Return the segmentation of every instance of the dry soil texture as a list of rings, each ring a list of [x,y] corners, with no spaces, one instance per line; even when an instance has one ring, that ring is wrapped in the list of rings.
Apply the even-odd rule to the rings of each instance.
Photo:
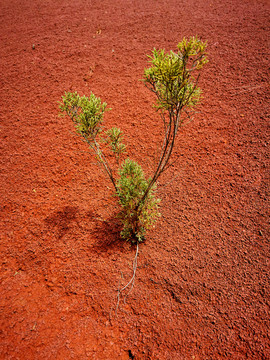
[[[269,187],[269,4],[263,0],[0,0],[0,70],[1,202],[0,206],[1,268],[0,303],[1,309],[0,358],[12,360],[111,359],[191,360],[220,359],[269,359]],[[209,62],[199,80],[205,96],[193,121],[181,130],[174,155],[178,160],[161,179],[158,193],[162,200],[162,216],[155,228],[140,247],[135,285],[124,303],[122,298],[116,317],[117,289],[130,279],[135,249],[119,239],[119,225],[114,216],[118,208],[110,183],[90,155],[86,144],[75,134],[72,121],[58,117],[58,102],[65,91],[75,91],[88,96],[91,90],[112,108],[105,116],[106,127],[119,126],[124,131],[129,156],[141,163],[148,176],[153,170],[157,144],[162,135],[162,126],[152,107],[153,97],[140,80],[147,65],[147,55],[154,48],[175,49],[181,38],[193,35],[208,41]]]

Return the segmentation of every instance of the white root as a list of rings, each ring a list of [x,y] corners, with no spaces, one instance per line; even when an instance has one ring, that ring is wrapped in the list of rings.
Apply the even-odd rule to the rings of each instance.
[[[128,295],[129,295],[133,288],[135,280],[136,273],[137,267],[137,262],[139,246],[138,241],[137,243],[136,253],[133,262],[133,274],[130,280],[125,286],[120,289],[118,289],[117,299],[117,303],[115,311],[115,315],[117,315],[117,312],[119,307],[121,294],[129,287],[130,287],[127,293],[124,298],[124,304]]]

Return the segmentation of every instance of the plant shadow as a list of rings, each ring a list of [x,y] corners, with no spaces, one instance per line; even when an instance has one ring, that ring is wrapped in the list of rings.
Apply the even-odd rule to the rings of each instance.
[[[121,229],[121,223],[116,214],[115,213],[103,220],[93,211],[89,210],[85,213],[80,213],[80,208],[73,206],[66,206],[62,209],[54,212],[45,218],[45,223],[50,230],[53,231],[57,239],[60,240],[67,234],[71,232],[74,227],[79,227],[79,223],[82,216],[85,221],[92,223],[89,229],[92,238],[91,251],[98,253],[102,253],[110,251],[123,251],[126,242],[122,240],[120,235]]]
[[[55,231],[56,233],[57,238],[60,239],[64,237],[67,233],[74,222],[77,222],[77,219],[78,207],[71,206],[67,206],[60,210],[55,212],[45,218],[45,222],[47,226]]]
[[[93,233],[96,239],[95,244],[91,247],[92,251],[99,253],[104,253],[113,251],[117,250],[118,251],[124,251],[125,246],[125,242],[121,238],[120,234],[121,230],[121,223],[115,216],[111,216],[105,220],[101,221],[96,224],[94,228]]]

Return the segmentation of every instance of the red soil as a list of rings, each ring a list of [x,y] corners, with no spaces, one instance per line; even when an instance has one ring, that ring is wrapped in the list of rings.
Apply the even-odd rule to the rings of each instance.
[[[155,359],[269,359],[269,237],[268,216],[269,164],[268,147],[269,137],[268,108],[269,92],[268,77],[269,3],[263,0],[188,0],[113,0],[0,0],[1,65],[0,114],[1,160],[1,269],[0,302],[1,310],[0,359]],[[161,179],[159,189],[162,216],[155,229],[148,234],[146,242],[140,246],[135,286],[115,316],[117,289],[130,279],[135,249],[119,239],[119,228],[114,217],[117,207],[110,183],[89,154],[87,146],[75,135],[72,122],[58,116],[58,102],[65,91],[76,91],[87,95],[92,91],[113,109],[105,116],[106,126],[118,125],[125,132],[130,156],[139,162],[149,175],[153,167],[156,145],[163,131],[152,108],[153,97],[140,81],[149,54],[153,48],[175,49],[180,39],[196,34],[208,43],[209,63],[203,71],[200,86],[204,92],[204,99],[193,122],[181,130],[175,154],[180,156],[177,162]]]

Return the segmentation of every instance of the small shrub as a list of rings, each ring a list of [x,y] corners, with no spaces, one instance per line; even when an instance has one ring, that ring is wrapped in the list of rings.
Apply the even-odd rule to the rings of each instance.
[[[159,200],[156,196],[156,187],[157,181],[161,174],[168,169],[176,138],[179,129],[186,121],[191,119],[192,110],[201,98],[201,91],[198,87],[199,72],[206,62],[206,44],[196,37],[192,37],[188,40],[184,38],[177,46],[177,52],[160,50],[154,49],[149,59],[150,67],[145,69],[143,81],[146,87],[156,95],[156,108],[161,120],[161,125],[164,129],[164,137],[158,162],[152,176],[146,179],[141,166],[127,157],[121,164],[121,159],[127,150],[123,140],[123,134],[121,130],[115,127],[104,132],[102,127],[104,114],[107,110],[107,104],[102,102],[92,92],[89,97],[79,96],[77,92],[71,93],[65,93],[60,104],[60,110],[71,118],[75,125],[77,131],[88,144],[113,184],[115,192],[121,206],[120,217],[123,224],[121,235],[124,239],[138,244],[144,240],[146,231],[153,226],[159,215]],[[108,146],[113,153],[119,168],[118,171],[112,168],[104,152],[104,146]]]

